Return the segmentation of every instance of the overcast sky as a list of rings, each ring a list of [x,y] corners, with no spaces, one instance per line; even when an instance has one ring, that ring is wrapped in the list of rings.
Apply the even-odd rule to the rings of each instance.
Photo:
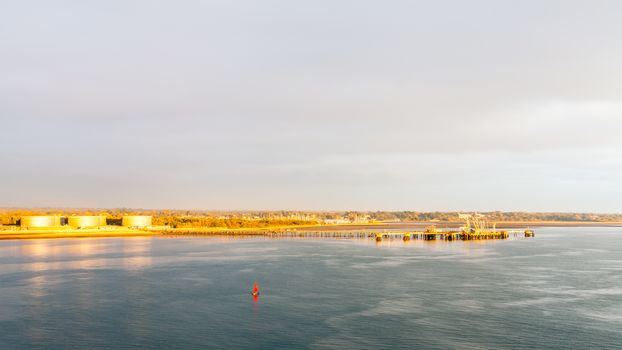
[[[622,1],[290,1],[58,1],[0,0],[0,206],[131,207],[141,208],[379,210],[506,210],[622,212]]]

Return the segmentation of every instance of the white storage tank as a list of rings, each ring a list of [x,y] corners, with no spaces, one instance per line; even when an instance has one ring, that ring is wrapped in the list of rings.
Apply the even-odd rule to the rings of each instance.
[[[152,216],[143,216],[133,215],[129,216],[123,216],[122,221],[122,226],[127,227],[141,228],[146,227],[152,226]]]
[[[69,216],[68,219],[68,225],[73,228],[95,228],[107,225],[106,224],[106,216]]]
[[[61,216],[24,216],[20,218],[20,227],[25,229],[34,228],[40,228],[61,226]]]

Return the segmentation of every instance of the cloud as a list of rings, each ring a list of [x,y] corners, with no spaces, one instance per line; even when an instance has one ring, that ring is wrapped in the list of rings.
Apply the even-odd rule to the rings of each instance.
[[[4,4],[0,16],[0,113],[2,129],[0,161],[4,171],[0,173],[2,205],[78,205],[227,208],[377,208],[434,209],[453,208],[532,209],[591,208],[609,211],[622,210],[612,198],[622,195],[621,188],[612,180],[621,175],[622,144],[616,132],[622,128],[622,69],[622,28],[617,24],[622,8],[617,1],[586,5],[582,2],[505,4],[494,1],[423,3],[401,1],[380,5],[372,1],[291,3],[286,1],[199,2],[182,4],[154,1],[110,2],[94,6],[70,1],[61,6],[35,1]],[[526,197],[542,196],[537,206]]]

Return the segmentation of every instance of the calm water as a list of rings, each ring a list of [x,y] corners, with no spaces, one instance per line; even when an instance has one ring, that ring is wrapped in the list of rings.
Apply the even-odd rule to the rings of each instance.
[[[534,239],[479,242],[388,242],[377,245],[373,240],[299,240],[192,238],[155,238],[0,241],[0,349],[241,349],[304,348],[365,349],[380,348],[403,349],[515,349],[622,348],[622,228],[541,228]],[[263,293],[256,304],[248,293],[254,279],[260,282]]]

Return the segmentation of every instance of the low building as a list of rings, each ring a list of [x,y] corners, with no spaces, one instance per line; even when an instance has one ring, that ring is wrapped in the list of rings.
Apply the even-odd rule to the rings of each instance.
[[[138,228],[142,228],[152,226],[152,216],[147,216],[130,215],[126,216],[123,216],[122,221],[122,226],[127,227]]]
[[[324,222],[326,224],[347,224],[352,223],[350,220],[344,219],[325,219]]]
[[[48,215],[44,216],[24,216],[20,218],[20,227],[24,229],[38,228],[57,227],[62,225],[62,216],[57,216]]]
[[[97,228],[106,225],[106,216],[68,216],[68,225],[73,228]]]

